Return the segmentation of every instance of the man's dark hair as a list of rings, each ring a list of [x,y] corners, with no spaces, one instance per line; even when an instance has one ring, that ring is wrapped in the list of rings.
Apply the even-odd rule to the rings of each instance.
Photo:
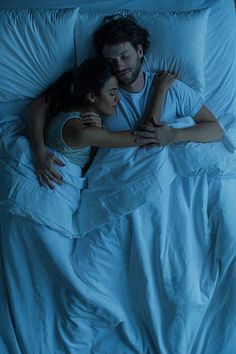
[[[95,31],[93,41],[94,47],[98,54],[98,55],[102,56],[102,53],[104,45],[114,45],[126,42],[130,42],[130,43],[137,51],[138,45],[142,45],[143,50],[144,54],[145,54],[150,44],[148,31],[137,23],[135,18],[131,15],[115,14],[117,15],[108,16],[104,17],[103,21],[100,27]]]

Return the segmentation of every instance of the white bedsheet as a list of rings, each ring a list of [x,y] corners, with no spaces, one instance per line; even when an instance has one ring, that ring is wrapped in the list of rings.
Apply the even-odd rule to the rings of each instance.
[[[152,157],[155,150],[143,151],[136,154],[137,149],[101,150],[88,174],[88,187],[82,194],[82,202],[79,216],[88,215],[89,223],[96,221],[97,207],[106,193],[114,204],[107,204],[106,218],[115,211],[119,217],[93,230],[84,237],[72,239],[61,230],[55,230],[51,225],[35,222],[33,212],[31,218],[18,214],[14,218],[5,210],[0,213],[1,254],[0,259],[1,278],[0,289],[0,344],[1,354],[62,354],[124,354],[234,354],[236,346],[235,296],[236,286],[235,246],[236,182],[229,173],[227,178],[216,178],[220,174],[228,173],[234,166],[229,158],[221,160],[225,155],[234,156],[234,132],[231,143],[229,131],[228,141],[200,146],[192,144],[181,159],[185,164],[188,157],[190,172],[193,163],[210,163],[216,174],[207,175],[203,173],[189,177],[176,176],[176,165],[171,164],[171,148],[156,151],[155,159],[160,155],[159,164],[165,173],[146,176],[145,172],[137,162],[142,162],[146,169],[156,171],[157,165]],[[211,10],[208,43],[209,52],[206,57],[206,102],[223,123],[224,117],[228,119],[224,127],[232,120],[232,130],[234,125],[236,88],[235,83],[235,19],[232,1],[218,1]],[[120,187],[119,181],[126,181],[129,189],[134,182],[135,177],[138,189],[131,190],[138,199],[131,199],[127,189],[123,195],[123,205],[115,202],[114,190]],[[97,194],[96,203],[86,210],[92,191]],[[26,178],[36,181],[31,165]],[[25,141],[20,139],[19,146],[26,148],[17,152],[27,152]],[[63,208],[63,202],[59,203],[51,210]],[[89,225],[85,220],[81,220],[79,227]],[[114,155],[119,159],[119,164],[114,164]],[[194,161],[190,153],[198,152]],[[180,151],[183,146],[176,146],[175,152]],[[209,161],[210,152],[214,152],[214,157]],[[128,207],[125,213],[120,213],[122,208]],[[1,145],[10,140],[4,138]],[[22,166],[13,165],[20,171]],[[115,177],[111,178],[111,167]],[[133,169],[123,170],[130,165]]]

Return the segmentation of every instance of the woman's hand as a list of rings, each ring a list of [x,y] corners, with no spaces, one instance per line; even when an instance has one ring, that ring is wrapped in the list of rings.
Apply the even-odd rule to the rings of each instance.
[[[61,166],[65,166],[65,164],[59,159],[50,151],[45,147],[43,148],[42,148],[36,152],[34,152],[34,161],[36,172],[39,182],[41,186],[47,185],[51,188],[49,189],[54,189],[53,181],[55,183],[59,185],[63,184],[62,177],[55,169],[54,171],[54,165],[57,164]]]
[[[159,145],[163,146],[168,145],[174,143],[176,143],[176,130],[173,128],[167,125],[160,125],[153,127],[155,126],[147,125],[141,125],[139,130],[134,131],[133,134],[138,138],[136,139],[141,139],[141,140],[146,138],[153,139],[152,146]]]
[[[173,84],[178,78],[176,74],[173,74],[169,72],[163,71],[165,72],[158,72],[155,79],[154,84],[156,92],[157,91],[166,92]]]
[[[101,128],[102,127],[101,116],[93,112],[87,112],[85,113],[80,115],[81,119],[80,117],[81,128],[86,128],[84,127],[92,126]]]

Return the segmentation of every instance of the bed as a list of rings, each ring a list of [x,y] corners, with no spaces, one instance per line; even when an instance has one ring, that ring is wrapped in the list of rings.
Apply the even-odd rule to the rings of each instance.
[[[0,238],[1,242],[0,265],[0,354],[111,354],[235,354],[236,346],[236,266],[235,262],[236,238],[235,218],[236,212],[236,134],[236,40],[235,9],[233,0],[193,1],[118,1],[111,6],[105,1],[77,1],[65,2],[43,1],[40,8],[26,0],[21,3],[12,1],[4,4],[0,10],[0,22],[2,26],[0,49],[0,86]],[[104,14],[114,13],[114,9],[133,13],[153,34],[153,46],[144,64],[145,70],[154,71],[159,67],[177,70],[180,78],[201,94],[207,107],[213,111],[225,131],[225,138],[221,143],[203,144],[188,143],[162,149],[100,149],[85,178],[72,163],[64,159],[67,168],[60,168],[65,184],[54,191],[40,188],[35,175],[27,133],[27,105],[62,72],[75,66],[93,52],[88,39]],[[165,45],[156,40],[155,33],[157,24],[161,35],[166,32]],[[191,117],[184,117],[175,127],[192,124]],[[170,46],[174,49],[171,58],[166,54]]]

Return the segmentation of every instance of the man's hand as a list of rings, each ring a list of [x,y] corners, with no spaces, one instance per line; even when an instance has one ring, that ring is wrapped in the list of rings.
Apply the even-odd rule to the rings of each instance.
[[[154,140],[153,141],[152,146],[159,145],[163,146],[171,144],[176,142],[176,130],[173,128],[167,125],[160,125],[156,126],[146,125],[141,125],[139,130],[134,131],[133,134],[139,139],[149,138]]]
[[[162,72],[158,72],[155,78],[154,85],[156,91],[166,92],[173,84],[178,78],[176,74],[173,74],[169,72],[164,71]]]
[[[53,181],[55,183],[59,185],[63,184],[62,177],[55,169],[54,171],[54,165],[57,164],[61,166],[65,166],[66,165],[51,152],[45,147],[46,148],[41,148],[38,152],[34,154],[34,162],[39,182],[41,186],[47,185],[51,188],[49,189],[54,189]]]
[[[101,128],[102,127],[101,116],[93,112],[87,112],[85,113],[80,115],[81,119],[80,117],[81,128],[87,127],[89,126],[93,126]]]

